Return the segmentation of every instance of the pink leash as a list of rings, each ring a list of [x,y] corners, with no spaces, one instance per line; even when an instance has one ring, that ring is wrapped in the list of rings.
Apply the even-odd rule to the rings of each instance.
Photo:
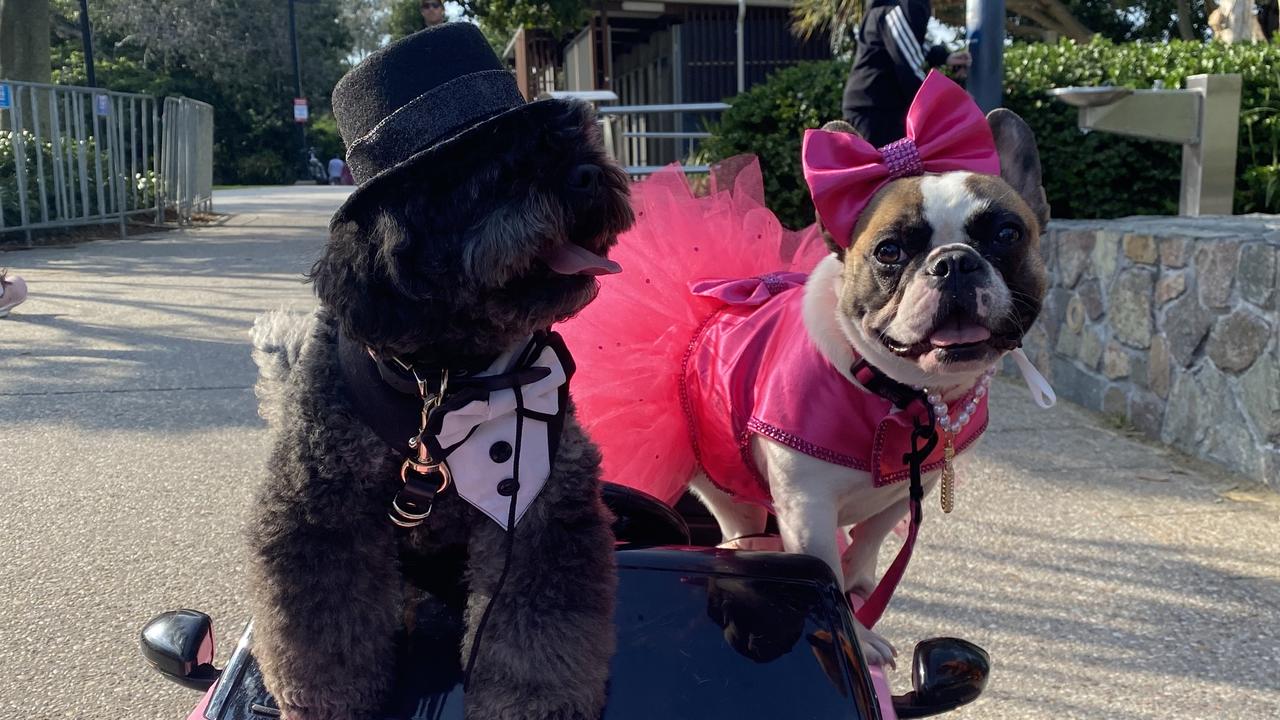
[[[865,603],[855,611],[855,617],[869,630],[880,619],[904,574],[910,559],[922,519],[922,508],[923,490],[921,476],[921,467],[938,442],[933,416],[930,411],[928,425],[915,421],[911,439],[912,451],[904,455],[904,461],[909,465],[910,473],[909,503],[910,515],[908,535],[901,549]],[[925,446],[917,447],[917,440],[925,440]]]
[[[858,620],[869,629],[873,627],[885,610],[907,568],[918,533],[921,517],[920,501],[914,500],[910,503],[911,515],[908,533],[904,543],[898,554],[866,601],[855,613]]]

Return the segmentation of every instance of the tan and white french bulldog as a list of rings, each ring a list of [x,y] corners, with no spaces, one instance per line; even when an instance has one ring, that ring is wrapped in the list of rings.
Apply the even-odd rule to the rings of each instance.
[[[804,320],[809,337],[830,363],[856,385],[850,369],[854,351],[885,374],[903,384],[935,389],[948,401],[964,396],[1005,353],[1017,347],[1039,313],[1047,279],[1038,244],[1050,214],[1042,187],[1041,166],[1032,131],[1019,116],[1001,108],[988,115],[1000,161],[1001,177],[960,172],[901,178],[881,187],[861,214],[846,244],[826,235],[833,254],[816,266],[804,289]],[[752,436],[750,452],[772,495],[784,549],[825,559],[848,590],[866,597],[874,587],[878,550],[890,529],[908,512],[908,482],[897,482],[875,487],[868,472],[828,463],[758,434]],[[714,514],[726,538],[740,538],[764,531],[765,509],[739,503],[701,476],[691,486]],[[868,662],[893,664],[894,649],[882,637],[862,627],[862,650]],[[842,557],[838,547],[838,529],[849,529],[852,544]],[[938,470],[924,475],[926,494],[938,482]],[[846,123],[829,123],[824,130],[854,132]]]

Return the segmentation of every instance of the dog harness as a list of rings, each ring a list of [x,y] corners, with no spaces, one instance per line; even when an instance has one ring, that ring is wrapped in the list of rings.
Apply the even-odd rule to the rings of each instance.
[[[560,439],[568,397],[568,382],[574,371],[573,360],[557,333],[543,332],[499,356],[483,371],[472,374],[436,374],[377,358],[356,343],[345,338],[340,341],[340,358],[349,398],[363,421],[405,458],[401,473],[405,486],[393,501],[392,520],[403,527],[413,527],[428,518],[435,495],[452,486],[460,497],[508,530],[519,522],[548,479]]]
[[[914,426],[935,422],[922,402],[898,407],[893,400],[854,383],[830,364],[810,340],[803,318],[803,273],[783,273],[754,278],[694,283],[693,292],[726,303],[706,320],[689,345],[682,371],[681,398],[697,458],[712,483],[741,500],[772,507],[766,480],[760,475],[751,456],[751,438],[758,434],[820,460],[870,473],[876,488],[909,478],[907,455]],[[987,424],[987,398],[983,394],[970,421],[953,438],[955,453],[964,452],[982,434]],[[941,469],[948,459],[941,443],[920,464],[923,473]],[[855,354],[854,367],[866,365]]]

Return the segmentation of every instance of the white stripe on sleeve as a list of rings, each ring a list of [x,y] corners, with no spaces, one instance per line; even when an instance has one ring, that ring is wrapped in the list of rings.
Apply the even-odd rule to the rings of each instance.
[[[895,6],[886,16],[896,41],[905,56],[919,66],[924,66],[925,59],[919,43],[915,39],[910,27],[900,6]]]
[[[904,14],[900,6],[894,6],[886,16],[886,25],[890,30],[905,59],[913,65],[912,69],[922,81],[925,77],[924,70],[925,60],[921,46],[910,31]]]

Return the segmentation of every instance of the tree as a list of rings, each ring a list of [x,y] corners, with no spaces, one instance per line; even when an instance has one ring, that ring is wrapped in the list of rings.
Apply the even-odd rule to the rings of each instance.
[[[49,0],[0,0],[0,79],[48,83],[51,77],[50,52],[50,23]]]
[[[1009,22],[1011,34],[1030,37],[1040,33],[1045,40],[1050,32],[1082,43],[1088,42],[1094,32],[1076,17],[1072,9],[1061,0],[1007,0],[1007,11],[1015,15],[1019,22]],[[960,1],[958,11],[964,13],[964,3]]]
[[[861,22],[864,5],[863,0],[797,0],[792,8],[793,30],[802,37],[807,39],[825,32],[830,32],[832,38],[844,37]]]
[[[293,61],[288,34],[287,4],[274,0],[94,0],[98,83],[111,89],[165,95],[185,95],[215,105],[215,176],[222,182],[292,181],[298,145],[291,109],[294,92]],[[346,71],[355,43],[344,19],[342,0],[316,0],[297,3],[297,24],[303,88],[317,122],[328,110],[330,93],[338,78]],[[54,53],[58,81],[68,84],[84,83],[80,38],[66,18],[71,17],[76,0],[54,0],[56,35]],[[321,149],[326,153],[341,151],[335,138],[327,140]]]
[[[352,54],[355,59],[362,59],[382,45],[389,34],[389,22],[393,5],[403,4],[389,0],[346,0],[343,4],[343,21],[352,40]]]
[[[136,48],[143,52],[143,62],[165,68],[184,66],[217,82],[258,84],[264,79],[292,75],[292,60],[288,35],[287,3],[274,0],[93,0],[95,27],[105,38],[109,37],[117,48]],[[304,61],[304,88],[308,74],[322,78],[321,86],[332,87],[329,76],[342,73],[346,53],[352,49],[353,42],[342,19],[342,0],[299,0],[296,5],[299,41]],[[59,0],[66,6],[71,0]]]
[[[4,80],[49,83],[51,78],[49,5],[48,0],[0,0],[0,79]],[[30,128],[37,116],[28,106],[23,112],[18,126]],[[7,128],[12,118],[0,118],[0,128]],[[44,91],[40,91],[37,102],[44,102]],[[47,130],[47,118],[42,118],[40,124]]]
[[[590,15],[588,2],[584,0],[458,0],[465,16],[476,20],[491,40],[505,41],[510,39],[518,28],[534,28],[546,30],[558,36],[581,28]]]
[[[1210,0],[1005,0],[1008,19],[1005,30],[1016,39],[1049,40],[1059,37],[1085,42],[1096,33],[1116,41],[1139,40],[1163,40],[1175,37],[1194,39],[1205,37]],[[797,0],[792,12],[794,30],[804,36],[828,29],[834,37],[847,36],[860,19],[863,3],[858,0]],[[934,0],[933,11],[938,20],[953,27],[965,27],[966,0]]]
[[[391,0],[388,21],[388,34],[392,41],[405,37],[424,28],[424,22],[420,10],[420,0]]]

